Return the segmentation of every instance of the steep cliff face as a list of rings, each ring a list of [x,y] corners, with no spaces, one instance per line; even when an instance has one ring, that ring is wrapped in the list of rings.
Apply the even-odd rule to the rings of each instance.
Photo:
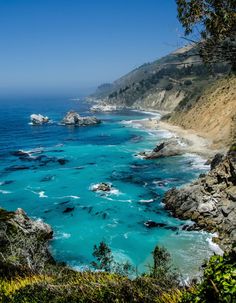
[[[196,100],[186,99],[185,102],[180,102],[178,106],[172,114],[168,121],[174,124],[185,128],[194,130],[206,137],[212,140],[213,147],[220,148],[224,146],[228,146],[233,143],[236,137],[236,76],[232,75],[218,80],[213,84],[206,87],[203,91],[201,96]]]
[[[163,201],[167,210],[170,210],[174,216],[184,219],[191,219],[196,222],[197,226],[208,231],[219,233],[219,241],[223,249],[228,250],[232,248],[236,250],[236,168],[236,144],[233,144],[226,156],[217,155],[212,162],[212,169],[206,176],[202,176],[195,182],[181,189],[172,189],[166,193]]]
[[[228,71],[228,66],[222,65],[215,65],[213,75],[209,72],[208,68],[203,65],[198,55],[197,47],[187,46],[176,51],[158,60],[143,65],[117,80],[111,84],[101,85],[91,97],[103,101],[104,103],[125,106],[142,109],[150,109],[170,111],[174,110],[179,103],[187,98],[198,98],[207,84],[214,82],[217,76]]]

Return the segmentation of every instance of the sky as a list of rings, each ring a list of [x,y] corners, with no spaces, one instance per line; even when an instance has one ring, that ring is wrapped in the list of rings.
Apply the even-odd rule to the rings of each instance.
[[[90,92],[98,85],[107,82],[111,82],[135,68],[146,62],[150,62],[176,49],[183,42],[180,38],[182,29],[176,17],[177,13],[175,0],[0,0],[0,95],[49,94],[65,94],[74,96]]]

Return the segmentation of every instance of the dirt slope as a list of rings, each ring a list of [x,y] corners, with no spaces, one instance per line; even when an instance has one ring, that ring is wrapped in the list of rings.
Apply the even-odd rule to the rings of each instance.
[[[205,89],[203,93],[196,103],[188,109],[187,105],[184,110],[177,109],[170,117],[169,122],[181,126],[185,128],[194,130],[203,136],[212,140],[212,148],[223,148],[229,146],[236,138],[236,76],[230,76],[218,80],[212,85]]]

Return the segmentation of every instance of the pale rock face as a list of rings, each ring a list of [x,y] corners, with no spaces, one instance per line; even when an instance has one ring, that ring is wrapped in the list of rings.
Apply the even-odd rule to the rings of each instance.
[[[74,111],[71,111],[67,113],[62,122],[64,124],[68,125],[72,125],[77,124],[77,123],[81,117],[80,116],[79,114]]]
[[[210,212],[216,209],[215,204],[211,199],[210,201],[209,201],[205,203],[201,203],[198,207],[198,212],[201,213],[205,213]]]
[[[101,123],[101,121],[95,117],[81,117],[78,113],[74,111],[69,111],[71,112],[68,112],[62,121],[62,124],[65,125],[83,126],[94,125]]]
[[[49,122],[49,118],[46,116],[40,115],[42,114],[32,114],[30,117],[31,121],[33,125],[41,125]]]
[[[211,169],[209,173],[203,176],[200,176],[194,183],[179,189],[172,189],[166,192],[163,200],[166,209],[171,211],[174,216],[183,219],[193,219],[196,223],[195,227],[204,229],[211,232],[218,232],[219,236],[219,242],[222,248],[227,251],[232,249],[236,252],[235,242],[236,232],[236,144],[233,144],[228,153],[219,159],[214,158],[211,164]]]

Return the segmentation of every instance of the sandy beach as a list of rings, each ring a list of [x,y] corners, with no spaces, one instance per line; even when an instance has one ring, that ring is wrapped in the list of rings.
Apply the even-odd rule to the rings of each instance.
[[[173,125],[155,118],[151,118],[148,120],[143,120],[139,121],[139,125],[140,124],[145,128],[153,130],[166,130],[172,133],[173,133],[173,137],[177,139],[181,142],[184,143],[183,146],[184,152],[189,153],[195,153],[206,158],[208,158],[212,157],[218,152],[224,152],[223,150],[219,150],[215,149],[212,148],[212,141],[207,138],[205,138],[201,135],[192,130],[184,129],[178,126]]]

